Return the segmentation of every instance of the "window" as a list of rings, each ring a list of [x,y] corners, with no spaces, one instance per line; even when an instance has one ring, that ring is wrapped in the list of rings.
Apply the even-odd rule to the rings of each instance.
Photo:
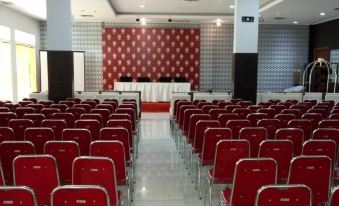
[[[0,96],[0,100],[8,100],[12,101],[13,99],[13,94],[12,75],[11,56],[10,35],[10,28],[3,26],[0,25],[0,75],[0,91],[1,89]]]

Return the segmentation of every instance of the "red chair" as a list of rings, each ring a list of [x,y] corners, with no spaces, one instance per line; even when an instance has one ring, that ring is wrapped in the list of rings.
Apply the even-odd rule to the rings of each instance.
[[[302,115],[302,119],[306,119],[311,120],[312,124],[312,129],[314,130],[318,128],[318,125],[319,123],[322,119],[322,115],[318,113],[304,113],[306,114]]]
[[[118,106],[118,102],[116,101],[117,102],[113,101],[105,101],[100,104],[98,105],[108,105],[112,106],[113,110],[112,109],[112,113],[114,113]]]
[[[244,101],[242,99],[238,98],[234,98],[229,101],[233,103],[233,104],[237,104],[242,101]]]
[[[81,100],[80,98],[66,98],[66,101],[72,101],[76,104],[78,104],[82,101]]]
[[[250,127],[251,124],[249,120],[245,119],[236,119],[234,120],[229,120],[226,125],[226,127],[231,129],[232,133],[232,139],[239,139],[239,133],[241,129],[246,127]]]
[[[28,141],[32,142],[35,148],[36,154],[43,154],[44,152],[44,144],[48,141],[54,140],[54,133],[52,129],[50,128],[42,127],[38,127],[36,128],[27,128],[25,131],[25,140]]]
[[[44,148],[44,153],[47,154],[52,155],[56,160],[58,171],[59,177],[62,184],[70,184],[72,179],[72,164],[75,158],[79,156],[80,156],[80,152],[78,143],[74,141],[49,141],[45,143]]]
[[[137,155],[137,143],[134,137],[132,130],[132,126],[131,121],[124,119],[126,120],[109,120],[107,124],[107,127],[111,127],[120,128],[120,127],[124,128],[128,131],[129,137],[128,136],[129,142],[130,147],[132,147],[135,155]]]
[[[96,114],[100,114],[102,118],[102,125],[105,126],[107,125],[107,121],[109,120],[110,113],[111,114],[109,110],[107,109],[92,109],[90,113]]]
[[[236,165],[239,159],[245,158],[249,158],[250,154],[250,143],[246,140],[222,140],[217,143],[214,161],[214,166],[208,170],[207,179],[208,186],[209,187],[205,188],[209,190],[209,205],[212,206],[212,197],[211,199],[212,193],[213,185],[224,184],[233,184],[233,178]]]
[[[317,100],[304,100],[304,102],[309,103],[313,106],[315,106],[317,104]]]
[[[247,115],[251,113],[251,110],[246,108],[237,108],[235,109],[231,112],[239,115],[240,119],[246,119]]]
[[[256,113],[259,109],[264,108],[264,106],[258,105],[252,105],[247,108],[251,110],[251,113]]]
[[[85,109],[86,113],[89,113],[91,110],[91,106],[88,104],[76,104],[72,107],[77,107]]]
[[[298,105],[300,104],[296,105],[293,105],[289,108],[291,109],[295,109],[299,110],[301,115],[305,114],[310,108],[308,108],[308,107],[304,105]]]
[[[25,114],[23,117],[23,119],[28,119],[33,121],[35,127],[39,127],[41,126],[41,122],[45,119],[45,116],[42,114],[38,113],[28,113],[30,114]]]
[[[329,118],[330,119],[339,119],[339,113],[334,113],[330,115]]]
[[[25,141],[5,141],[0,144],[0,158],[4,176],[5,180],[8,185],[13,185],[13,169],[12,164],[14,159],[19,155],[24,155],[35,154],[35,151],[34,146],[31,142]]]
[[[8,124],[11,119],[16,119],[17,117],[17,115],[13,112],[0,112],[0,126],[4,127],[8,127]]]
[[[15,109],[15,113],[17,114],[17,118],[21,119],[22,117],[23,119],[24,114],[35,113],[35,110],[33,108],[27,107],[19,107]]]
[[[52,114],[51,120],[52,119],[58,119],[65,120],[67,127],[68,128],[73,128],[74,126],[75,118],[73,114],[71,113],[61,112],[63,113],[56,113]]]
[[[70,129],[64,129],[62,133],[62,140],[65,141],[74,141],[78,144],[81,156],[85,156],[89,155],[89,151],[91,140],[91,134],[89,130],[88,129],[78,128],[74,128]]]
[[[100,104],[96,105],[95,109],[105,109],[109,111],[110,113],[111,114],[115,112],[116,106],[115,109],[112,105],[108,104]]]
[[[109,118],[109,120],[125,119],[132,121],[132,117],[128,114],[118,113],[120,114],[115,113],[113,114],[111,114]]]
[[[278,129],[276,133],[276,139],[279,140],[283,139],[292,141],[294,146],[294,156],[299,156],[302,152],[302,145],[304,141],[304,134],[302,129],[296,128],[280,128],[282,129]]]
[[[196,124],[195,137],[194,135],[193,149],[194,153],[200,154],[202,153],[202,149],[204,137],[205,131],[209,128],[216,128],[220,127],[219,122],[215,120],[199,120]]]
[[[100,132],[101,126],[99,121],[92,119],[80,119],[75,121],[75,128],[89,129],[88,130],[90,131],[91,135],[92,142],[93,141],[98,140],[100,136]]]
[[[332,128],[339,129],[339,119],[326,119],[319,122],[319,128]]]
[[[202,99],[195,99],[194,101],[193,99],[193,103],[192,101],[193,105],[197,106],[200,102],[208,102],[206,100]],[[212,102],[212,104],[213,104],[213,103]]]
[[[78,107],[70,107],[66,109],[67,114],[68,113],[72,113],[74,115],[75,119],[76,120],[80,119],[80,116],[85,113],[86,113],[86,110],[84,108]]]
[[[51,118],[54,113],[58,113],[61,112],[60,109],[54,108],[43,108],[41,111],[41,112],[45,117],[47,119]]]
[[[304,134],[304,140],[307,140],[311,138],[312,132],[312,124],[311,120],[305,119],[293,119],[295,120],[290,120],[287,125],[288,128],[298,128],[303,130]]]
[[[95,101],[90,100],[87,100],[83,101],[79,104],[87,104],[92,108],[90,109],[94,109],[97,104]]]
[[[322,115],[322,119],[323,119],[327,118],[328,114],[326,110],[327,109],[323,109],[319,108],[318,109],[316,108],[312,108],[308,110],[307,113],[320,113]]]
[[[237,162],[234,177],[233,188],[229,189],[223,190],[221,194],[221,202],[223,206],[230,205],[254,205],[255,203],[257,192],[262,186],[276,184],[276,178],[277,168],[276,163],[273,159],[267,158],[260,158],[258,159],[242,159]]]
[[[51,205],[56,206],[82,206],[85,204],[89,204],[92,206],[110,206],[109,197],[109,196],[105,188],[98,186],[91,185],[91,186],[72,185],[68,185],[66,186],[58,187],[54,189],[51,195]]]
[[[222,109],[218,108],[219,109],[214,109],[210,110],[210,111],[209,115],[210,114],[212,119],[214,120],[218,120],[219,115],[222,114],[228,113],[226,109]]]
[[[330,192],[330,188],[332,180],[331,168],[331,158],[324,156],[300,156],[292,159],[289,173],[288,184],[303,184],[307,186],[311,189],[312,193],[312,205],[326,205],[329,198]]]
[[[24,185],[32,188],[37,198],[38,205],[50,205],[50,195],[55,187],[59,186],[59,182],[57,169],[56,162],[55,158],[49,155],[26,155],[24,156],[19,156],[14,159],[13,163],[13,167],[14,185]]]
[[[174,106],[172,116],[175,120],[177,112],[179,106],[182,104],[192,104],[192,103],[186,100],[178,99],[176,101],[175,99]],[[181,102],[186,102],[184,103]]]
[[[42,104],[29,104],[26,106],[34,109],[36,113],[40,113],[43,108],[44,108],[46,107]]]
[[[77,185],[96,185],[104,187],[107,191],[109,195],[110,202],[112,206],[122,206],[122,193],[117,190],[117,182],[116,175],[115,171],[116,171],[114,163],[111,159],[104,157],[92,157],[82,156],[84,157],[79,157],[75,159],[73,163],[73,167],[72,184]]]
[[[54,136],[55,140],[61,140],[62,138],[62,131],[66,128],[67,128],[66,122],[65,120],[57,119],[46,119],[42,121],[41,126],[43,127],[47,127],[52,129],[54,133]]]
[[[39,103],[37,104],[40,104],[44,105],[45,108],[47,108],[51,105],[55,103],[51,100],[41,100],[37,102]]]
[[[193,145],[195,137],[196,131],[197,122],[199,122],[201,120],[211,120],[211,116],[207,114],[192,114],[190,118],[188,130],[188,140],[187,138],[188,143]]]
[[[284,109],[287,109],[287,107],[283,105],[272,105],[268,107],[271,108],[275,109],[275,110],[277,114],[281,113]]]
[[[179,110],[178,115],[176,120],[178,132],[179,131],[183,129],[184,120],[185,118],[185,114],[186,110],[195,109],[197,108],[193,105],[184,105],[179,108]],[[200,110],[202,110],[201,108]]]
[[[210,110],[214,109],[218,109],[219,107],[216,105],[206,105],[201,108],[203,111],[203,113],[208,114],[210,114]]]
[[[231,120],[233,120],[240,119],[239,115],[234,113],[223,113],[225,114],[220,114],[218,117],[218,119],[220,123],[220,124],[222,127],[226,126],[228,121]]]
[[[311,202],[312,198],[312,192],[307,186],[303,185],[267,185],[258,190],[258,192],[255,206],[309,206],[313,204]]]
[[[183,119],[182,128],[183,136],[184,134],[187,138],[190,123],[190,119],[192,115],[197,114],[203,114],[203,111],[200,109],[189,109],[185,110]]]
[[[91,156],[106,157],[112,159],[114,163],[115,167],[117,186],[125,186],[127,187],[128,197],[128,204],[129,206],[132,200],[132,194],[131,192],[133,188],[131,186],[131,181],[134,181],[129,178],[127,167],[126,167],[125,150],[123,143],[119,141],[94,141],[93,143],[92,141],[90,148],[90,152]]]
[[[339,131],[338,129],[330,128],[320,128],[313,131],[313,133],[312,138],[315,139],[322,139],[322,140],[326,139],[330,139],[336,142],[337,146],[339,146]]]
[[[236,104],[239,105],[243,108],[246,108],[252,105],[253,105],[252,101],[241,101]]]
[[[271,108],[264,108],[260,109],[256,112],[259,113],[263,113],[267,114],[267,117],[271,119],[272,118],[274,118],[277,113],[277,111],[275,109]]]
[[[276,105],[283,105],[287,108],[285,109],[289,109],[292,105],[292,103],[290,102],[280,102]]]
[[[131,109],[133,110],[135,115],[135,119],[138,119],[138,114],[137,107],[136,103],[131,104],[127,104],[123,103],[124,104],[119,105],[117,109]]]
[[[265,140],[267,139],[267,131],[265,128],[255,127],[246,127],[241,129],[239,135],[239,139],[244,139],[250,142],[250,148],[251,154],[250,152],[250,157],[255,158],[259,157],[258,156],[260,144]]]
[[[17,103],[21,106],[19,107],[25,107],[29,104],[32,104],[34,102],[30,101],[20,101]]]
[[[66,111],[68,107],[66,104],[53,104],[49,106],[51,107],[49,108],[53,108],[61,110],[59,111],[62,112],[66,112]]]
[[[222,101],[218,103],[217,106],[222,109],[224,109],[226,106],[231,105],[235,105],[233,103],[229,102]]]
[[[300,102],[296,105],[305,106],[307,108],[306,113],[307,111],[308,110],[310,109],[314,106],[316,105],[314,105],[310,102],[307,102],[303,101],[305,102]]]
[[[299,109],[283,109],[285,110],[281,111],[281,114],[291,114],[295,115],[296,119],[302,118],[301,117],[302,113],[301,112]]]
[[[29,101],[33,103],[37,103],[37,99],[35,98],[23,98],[23,101]]]
[[[226,112],[232,113],[233,110],[237,108],[243,108],[239,105],[228,105],[224,108],[228,111]]]
[[[210,102],[205,102],[207,101],[203,102],[199,102],[196,106],[197,108],[202,109],[204,106],[209,105],[214,105]]]
[[[292,106],[298,104],[299,101],[295,99],[289,99],[285,101],[288,102],[292,104]]]
[[[14,141],[14,132],[12,128],[8,127],[0,127],[0,143],[2,143],[4,141]]]
[[[136,131],[136,114],[134,110],[127,108],[119,108],[115,111],[116,113],[129,114],[132,118],[132,122],[131,120],[132,126],[132,131]]]
[[[327,105],[332,108],[333,106],[334,108],[335,102],[334,100],[324,100],[320,103],[319,104]]]
[[[5,103],[3,106],[8,108],[12,111],[10,112],[15,112],[15,109],[21,106],[18,104],[9,103]]]
[[[268,115],[264,113],[252,113],[247,115],[247,119],[251,122],[251,126],[254,127],[256,127],[259,120],[266,119],[268,118]]]
[[[278,114],[273,118],[280,120],[282,124],[282,127],[287,127],[288,122],[291,120],[296,119],[296,116],[293,114]]]
[[[74,101],[64,100],[66,101],[60,101],[59,104],[64,104],[68,106],[69,107],[73,107],[75,103]]]
[[[21,205],[28,206],[38,206],[37,201],[34,193],[33,190],[25,186],[15,187],[8,186],[6,187],[0,187],[0,204],[3,205],[10,205],[17,206]]]
[[[329,202],[329,206],[335,206],[339,205],[339,187],[336,187],[336,188],[332,190],[331,196]]]
[[[99,121],[99,122],[102,128],[103,124],[103,122],[101,114],[95,113],[85,113],[81,115],[80,118],[81,119],[90,119]]]
[[[263,120],[259,120],[257,124],[258,127],[262,127],[266,129],[268,134],[267,138],[270,139],[275,139],[275,135],[277,130],[283,127],[280,120],[276,119],[261,119]]]
[[[11,112],[11,110],[9,108],[5,107],[0,107],[0,111],[1,113],[4,112]]]
[[[276,105],[282,102],[280,101],[282,100],[277,99],[271,99],[267,102],[273,103],[271,104]]]
[[[288,175],[290,166],[290,161],[292,160],[294,151],[293,144],[294,143],[289,140],[265,140],[267,141],[263,141],[260,145],[259,152],[259,158],[272,158],[277,162],[277,166],[278,170],[277,177],[278,183],[283,184],[287,182]]]
[[[331,114],[338,114],[339,113],[339,109],[332,109],[331,112]]]
[[[26,128],[35,126],[32,120],[24,119],[11,119],[8,124],[8,126],[12,128],[14,132],[15,140],[24,140],[24,133],[26,129]]]

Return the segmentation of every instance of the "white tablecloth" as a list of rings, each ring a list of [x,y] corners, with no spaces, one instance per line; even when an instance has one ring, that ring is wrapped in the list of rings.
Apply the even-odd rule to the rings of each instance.
[[[147,102],[170,101],[170,96],[172,92],[190,92],[190,83],[153,83],[145,82],[147,83],[135,82],[115,82],[114,86],[114,90],[119,91],[141,91],[141,100]]]

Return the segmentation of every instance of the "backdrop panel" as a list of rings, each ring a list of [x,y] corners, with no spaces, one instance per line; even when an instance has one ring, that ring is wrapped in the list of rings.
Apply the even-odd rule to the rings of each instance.
[[[103,46],[103,90],[112,90],[114,86],[114,82],[117,82],[121,76],[131,76],[135,82],[138,77],[149,77],[152,82],[156,82],[160,76],[175,77],[186,77],[191,84],[191,90],[199,90],[200,58],[200,29],[180,29],[136,28],[104,28],[102,32]]]

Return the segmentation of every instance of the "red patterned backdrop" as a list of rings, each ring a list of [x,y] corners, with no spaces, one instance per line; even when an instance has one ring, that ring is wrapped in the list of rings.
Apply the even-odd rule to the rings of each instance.
[[[115,81],[119,81],[119,76],[130,76],[134,78],[134,82],[138,77],[149,76],[153,82],[156,82],[160,76],[175,77],[186,77],[191,83],[191,89],[199,90],[200,58],[200,29],[158,29],[152,28],[148,29],[144,28],[105,28],[102,33],[103,45],[103,86],[104,90],[112,90]]]

